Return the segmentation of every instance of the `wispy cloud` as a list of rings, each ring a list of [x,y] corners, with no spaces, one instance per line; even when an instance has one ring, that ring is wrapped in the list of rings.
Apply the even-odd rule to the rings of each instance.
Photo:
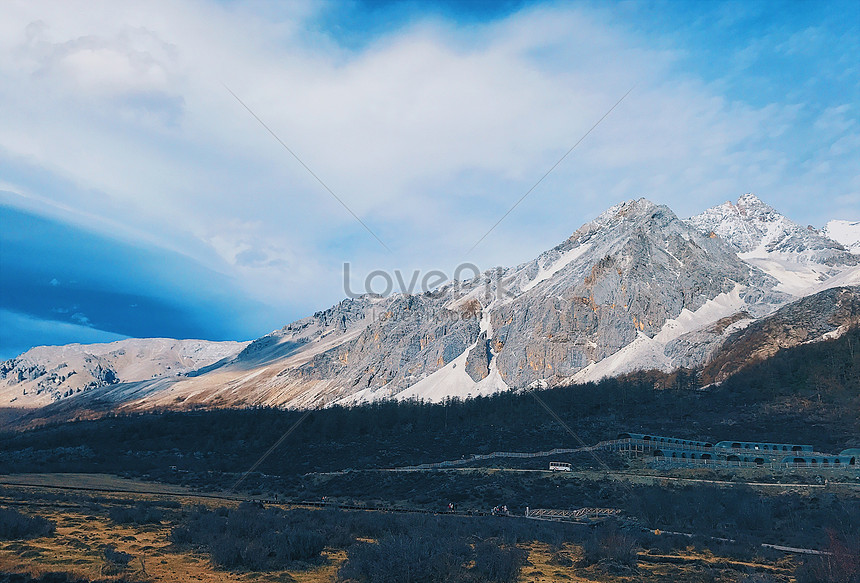
[[[616,201],[645,195],[687,214],[750,190],[802,221],[823,223],[826,209],[857,195],[855,110],[838,108],[853,101],[838,92],[857,88],[858,71],[827,69],[828,91],[796,84],[792,76],[774,75],[785,87],[782,97],[742,92],[744,78],[755,88],[767,84],[761,64],[779,58],[781,67],[827,59],[827,23],[789,23],[785,29],[769,25],[757,44],[726,48],[725,63],[736,63],[726,72],[697,66],[696,50],[718,52],[720,47],[693,45],[692,35],[645,26],[643,10],[623,3],[609,8],[541,3],[488,21],[414,12],[357,43],[340,35],[326,4],[302,2],[274,6],[205,2],[106,3],[86,10],[72,2],[24,2],[10,5],[0,25],[0,110],[15,112],[0,124],[0,162],[8,189],[36,196],[6,201],[74,222],[182,253],[236,281],[245,296],[269,305],[272,325],[339,299],[341,262],[351,261],[357,273],[379,267],[421,268],[450,266],[633,83],[637,91],[483,243],[474,259],[484,267],[523,261],[567,236],[583,222]],[[228,84],[395,252],[391,256],[242,110],[221,84]],[[726,30],[768,20],[767,9],[738,13],[723,9],[723,18],[683,18],[700,38],[708,26]],[[857,41],[843,30],[843,44]],[[827,136],[815,123],[836,131]]]

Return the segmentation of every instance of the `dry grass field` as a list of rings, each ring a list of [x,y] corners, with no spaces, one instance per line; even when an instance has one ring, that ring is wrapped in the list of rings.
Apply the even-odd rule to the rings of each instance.
[[[654,555],[640,552],[636,569],[608,569],[603,565],[577,566],[582,557],[582,550],[579,546],[565,544],[558,550],[545,543],[534,543],[528,546],[529,562],[523,569],[520,578],[520,583],[555,583],[559,582],[582,583],[628,583],[641,582],[710,583],[737,582],[751,574],[760,573],[769,575],[768,581],[790,581],[794,565],[790,558],[771,563],[740,562],[706,553],[699,553],[692,550],[668,555]]]
[[[0,478],[6,485],[0,488],[0,507],[13,508],[27,515],[37,515],[51,520],[57,527],[53,535],[34,539],[0,541],[0,572],[39,575],[51,572],[67,573],[88,580],[118,580],[148,582],[275,582],[328,583],[337,581],[337,571],[347,558],[346,549],[327,547],[318,561],[283,571],[257,572],[221,570],[214,565],[206,553],[177,548],[170,542],[169,535],[182,509],[202,504],[210,507],[235,506],[239,503],[208,497],[176,487],[161,486],[109,476],[76,474],[72,475],[34,474]],[[528,559],[520,574],[520,583],[581,582],[740,582],[755,574],[767,581],[790,581],[795,562],[790,555],[769,562],[741,561],[692,550],[660,554],[640,551],[636,568],[601,565],[581,566],[582,547],[572,544],[551,545],[535,542],[519,546],[528,552]],[[109,517],[109,508],[135,501],[148,501],[155,504],[167,500],[178,508],[166,512],[159,524],[117,524]],[[107,544],[133,557],[125,568],[119,568],[106,560],[104,550]],[[94,489],[56,496],[57,486]]]
[[[205,554],[173,551],[168,538],[171,524],[167,522],[160,525],[115,525],[109,518],[93,513],[43,507],[32,513],[48,518],[57,524],[55,536],[22,541],[7,541],[0,543],[0,572],[25,572],[35,575],[51,572],[64,572],[88,579],[101,579],[122,578],[132,581],[160,582],[195,581],[209,583],[244,581],[265,583],[295,581],[303,583],[318,583],[334,581],[336,570],[346,557],[343,550],[325,549],[323,565],[296,571],[278,571],[263,573],[237,573],[215,569]],[[125,569],[113,569],[105,559],[102,549],[111,543],[119,551],[131,554],[134,558]]]

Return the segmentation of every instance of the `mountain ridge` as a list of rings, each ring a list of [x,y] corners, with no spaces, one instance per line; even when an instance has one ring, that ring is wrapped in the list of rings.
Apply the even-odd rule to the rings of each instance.
[[[496,269],[464,282],[451,282],[434,291],[416,295],[366,296],[348,299],[232,350],[191,369],[146,378],[105,372],[110,366],[91,371],[96,383],[69,393],[47,392],[55,400],[71,399],[82,406],[97,401],[125,409],[251,406],[319,407],[334,403],[352,405],[382,399],[419,399],[435,401],[476,396],[512,389],[589,381],[639,370],[703,366],[716,355],[731,336],[790,303],[833,287],[857,285],[860,257],[822,232],[801,227],[750,194],[683,220],[668,208],[643,198],[619,203],[577,229],[569,238],[530,261],[514,267]],[[1,366],[0,405],[11,406],[28,390],[19,382],[9,382],[26,371],[12,359]]]

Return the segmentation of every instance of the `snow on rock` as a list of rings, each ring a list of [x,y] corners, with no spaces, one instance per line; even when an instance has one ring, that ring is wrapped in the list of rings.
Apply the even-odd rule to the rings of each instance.
[[[538,273],[535,277],[521,288],[521,292],[527,292],[539,284],[551,278],[568,265],[586,253],[591,247],[591,243],[586,243],[565,251],[556,259],[548,265],[540,265]]]
[[[479,396],[485,396],[509,389],[498,368],[494,350],[488,366],[489,374],[484,378],[476,382],[467,372],[467,363],[469,355],[473,350],[481,350],[487,338],[491,338],[493,334],[490,312],[493,301],[488,307],[482,309],[479,324],[480,337],[450,362],[398,392],[395,388],[388,385],[376,388],[368,387],[335,402],[340,405],[354,405],[373,402],[378,400],[392,398],[399,400],[408,400],[413,399],[429,402],[440,402],[448,398],[464,399]],[[448,305],[460,305],[457,303]]]
[[[595,363],[590,364],[572,376],[563,384],[592,382],[607,377],[614,376],[638,370],[656,369],[669,371],[673,368],[671,363],[664,353],[665,345],[649,337],[640,331],[635,340],[613,354]]]
[[[777,252],[794,256],[797,261],[827,264],[842,263],[846,258],[846,252],[830,238],[812,228],[799,225],[778,212],[752,194],[744,194],[734,205],[730,201],[709,209],[687,220],[702,232],[719,236],[739,252],[760,254]]]
[[[741,311],[746,307],[746,302],[741,296],[744,287],[737,284],[731,292],[720,294],[707,302],[697,310],[693,311],[683,309],[678,317],[666,321],[660,331],[654,336],[654,340],[664,345],[682,335],[705,327],[721,319]]]
[[[759,248],[750,252],[738,254],[741,259],[775,278],[779,282],[775,289],[797,297],[807,295],[807,291],[820,285],[835,273],[833,269],[823,265],[798,261],[796,257],[790,254],[775,252],[771,253]]]
[[[833,220],[828,222],[822,232],[826,236],[838,242],[851,252],[856,254],[860,254],[860,221]]]
[[[770,275],[778,281],[775,290],[799,297],[820,291],[827,281],[859,265],[858,257],[848,251],[832,237],[809,227],[802,227],[779,213],[752,194],[744,194],[736,203],[726,202],[687,220],[702,232],[714,236],[719,236],[735,249],[742,260]],[[856,229],[844,221],[833,221],[832,231],[849,241]]]
[[[455,359],[438,370],[395,395],[395,399],[402,400],[416,399],[431,402],[440,402],[450,397],[463,399],[480,396],[486,396],[510,389],[502,377],[497,365],[495,351],[489,363],[489,374],[479,381],[475,382],[467,372],[467,360],[471,350],[480,350],[479,344],[483,343],[484,339],[492,336],[492,327],[489,309],[483,309],[480,324],[481,336]]]
[[[399,400],[415,399],[431,402],[440,402],[450,397],[463,399],[480,396],[486,396],[509,389],[495,365],[495,358],[490,364],[490,375],[478,382],[473,381],[466,371],[466,362],[469,352],[476,348],[477,343],[472,345],[454,360],[395,396]]]

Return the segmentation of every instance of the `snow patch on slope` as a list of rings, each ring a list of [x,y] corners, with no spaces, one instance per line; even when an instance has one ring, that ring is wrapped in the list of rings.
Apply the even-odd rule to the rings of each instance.
[[[703,304],[699,309],[693,311],[683,308],[678,317],[666,321],[659,332],[652,338],[656,341],[665,344],[684,334],[698,330],[723,318],[734,314],[744,309],[746,304],[740,294],[744,286],[736,285],[731,292],[721,294]]]
[[[565,252],[548,266],[540,266],[539,271],[535,278],[523,286],[521,292],[527,292],[539,284],[549,279],[568,265],[583,255],[591,248],[591,244],[587,243],[573,248]]]
[[[768,253],[759,249],[752,252],[738,254],[741,259],[777,279],[779,283],[774,289],[798,297],[804,297],[834,287],[849,285],[857,285],[860,281],[860,266],[836,268],[811,262],[807,263],[798,262],[796,258],[789,254],[772,252]]]
[[[821,284],[829,277],[833,270],[823,265],[812,263],[802,263],[790,254],[764,251],[761,247],[750,252],[737,254],[742,260],[772,276],[779,282],[775,289],[797,297],[806,295],[807,291]]]
[[[824,235],[838,242],[851,252],[856,254],[860,254],[860,221],[833,220],[828,222],[823,231]]]
[[[338,405],[353,406],[388,399],[407,400],[414,399],[429,402],[440,402],[448,398],[466,399],[471,397],[486,396],[509,389],[497,366],[495,352],[491,351],[492,357],[489,363],[489,375],[476,383],[466,371],[466,364],[469,354],[488,338],[492,338],[493,330],[490,314],[490,308],[496,301],[495,299],[490,305],[482,309],[479,327],[480,334],[478,339],[467,347],[464,351],[453,360],[434,372],[397,393],[387,386],[366,388],[334,402]]]
[[[640,370],[657,369],[667,373],[677,367],[665,353],[665,348],[668,343],[684,334],[701,329],[721,319],[743,310],[746,304],[741,295],[744,286],[736,285],[731,292],[721,294],[710,300],[695,311],[683,309],[678,317],[666,321],[659,332],[652,338],[639,331],[635,340],[618,351],[596,363],[591,363],[563,383],[577,383],[594,382],[606,377],[614,376]]]
[[[440,369],[396,395],[395,399],[402,400],[414,399],[432,402],[440,402],[449,397],[463,399],[480,396],[486,396],[509,389],[496,366],[494,357],[490,363],[490,375],[478,382],[473,381],[466,371],[466,362],[469,352],[476,347],[477,342],[466,349],[462,354]]]
[[[478,340],[465,349],[458,357],[438,370],[394,396],[399,400],[415,399],[432,402],[440,402],[450,397],[463,399],[480,396],[486,396],[510,389],[502,377],[497,365],[495,352],[493,350],[489,365],[489,375],[476,383],[466,371],[466,364],[469,353],[487,338],[491,338],[493,333],[490,317],[490,307],[483,309],[480,324],[480,335]]]

